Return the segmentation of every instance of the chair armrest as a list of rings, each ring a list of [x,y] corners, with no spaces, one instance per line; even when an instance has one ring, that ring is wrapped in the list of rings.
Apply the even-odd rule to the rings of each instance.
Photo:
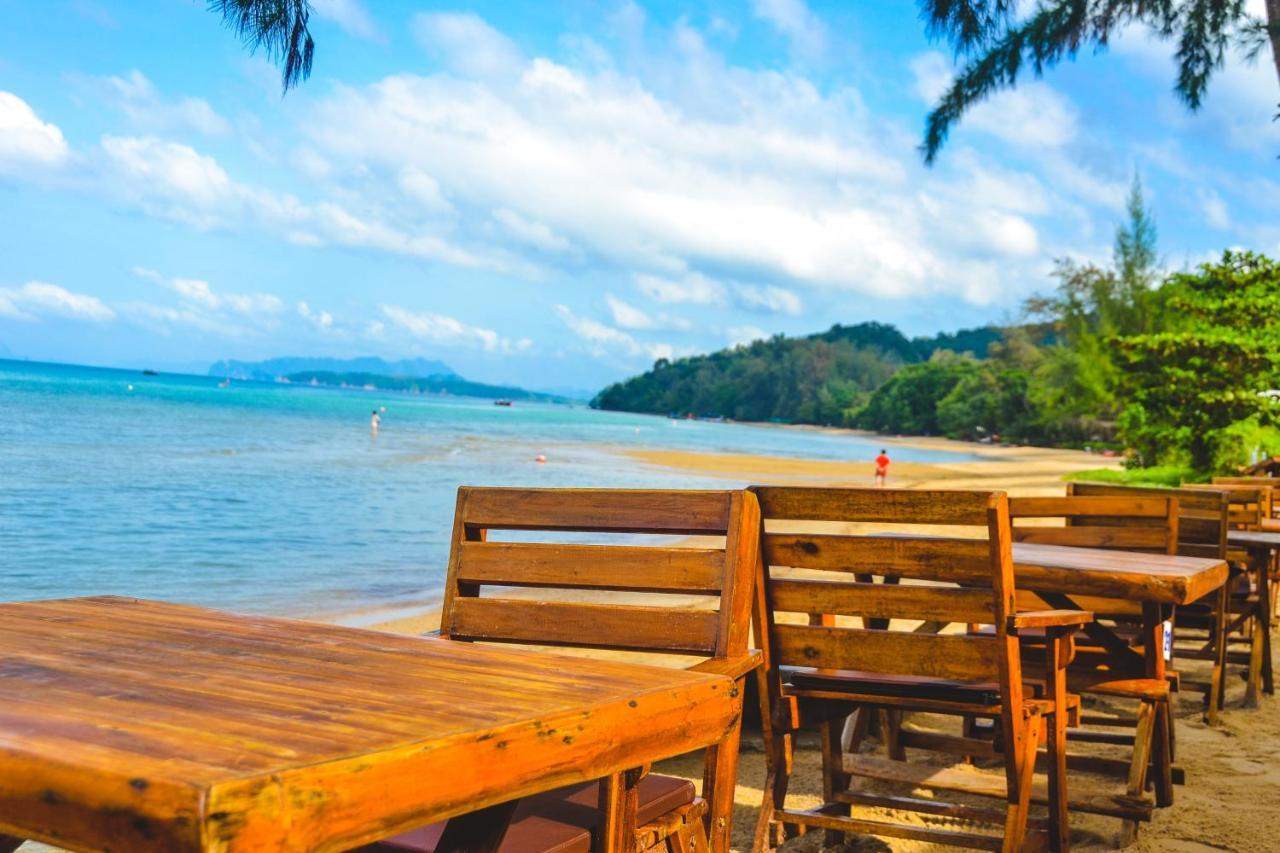
[[[1093,613],[1085,611],[1069,610],[1047,610],[1043,611],[1031,611],[1013,614],[1008,617],[1008,630],[1015,631],[1020,628],[1046,628],[1080,626],[1090,623],[1095,619]]]
[[[732,658],[713,658],[687,667],[687,671],[704,673],[725,675],[735,679],[744,676],[757,668],[762,660],[762,652],[755,650],[750,650],[747,654]]]

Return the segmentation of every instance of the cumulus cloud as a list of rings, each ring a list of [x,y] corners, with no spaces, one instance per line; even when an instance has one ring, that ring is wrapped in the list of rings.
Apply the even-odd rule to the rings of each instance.
[[[451,69],[466,77],[487,78],[513,76],[519,72],[525,61],[520,50],[513,41],[473,13],[420,13],[414,17],[411,27],[418,40],[428,51],[441,57]]]
[[[671,344],[663,342],[642,342],[626,332],[593,319],[577,315],[567,305],[556,305],[556,312],[569,329],[585,342],[592,353],[598,356],[619,353],[632,357],[645,356],[652,360],[674,357],[675,351]]]
[[[735,289],[738,304],[744,308],[772,313],[781,313],[798,316],[802,310],[802,302],[794,292],[782,287],[772,286],[737,285]]]
[[[101,323],[115,319],[116,313],[95,296],[70,291],[57,285],[32,280],[17,288],[0,288],[0,316],[29,320],[48,315]]]
[[[1057,148],[1067,144],[1075,138],[1078,130],[1078,112],[1070,101],[1047,84],[1039,81],[1025,80],[1013,89],[1001,90],[968,111],[960,125],[961,130],[976,130],[996,137],[1010,144],[1031,149]],[[923,102],[932,107],[952,83],[953,75],[950,61],[938,52],[928,52],[913,59],[910,66],[915,78],[915,91]]]
[[[699,305],[709,305],[722,304],[726,298],[726,291],[723,285],[703,275],[694,273],[677,278],[638,273],[634,278],[636,285],[644,294],[661,303],[681,303]]]
[[[333,316],[327,310],[313,311],[307,302],[300,301],[295,305],[298,315],[312,324],[321,331],[328,331],[332,329],[334,324]],[[381,327],[380,322],[377,326]]]
[[[431,312],[414,312],[399,306],[385,304],[380,306],[383,315],[395,325],[420,339],[446,345],[478,345],[486,351],[510,351],[528,348],[531,342],[526,339],[513,342],[503,337],[493,330],[467,324],[455,318]]]
[[[730,346],[738,346],[748,344],[754,341],[767,339],[770,333],[756,326],[745,325],[741,326],[732,327],[727,330],[727,341]]]
[[[312,0],[312,8],[318,17],[333,21],[349,34],[364,39],[381,39],[382,35],[364,4],[359,0]]]
[[[0,89],[0,174],[10,170],[14,172],[33,167],[47,167],[59,165],[68,157],[69,149],[61,130],[55,125],[41,120],[27,102],[12,93]]]
[[[235,293],[217,292],[207,280],[180,276],[170,277],[150,268],[135,266],[131,271],[139,277],[152,282],[178,297],[178,305],[160,305],[149,302],[131,302],[121,308],[133,319],[163,334],[172,334],[175,327],[187,327],[228,337],[235,338],[272,331],[276,328],[279,315],[286,309],[284,303],[277,295],[266,293]]]
[[[108,76],[101,81],[101,88],[111,102],[136,124],[150,131],[191,130],[210,135],[225,134],[230,128],[229,123],[204,99],[192,97],[168,98],[162,95],[141,71],[134,69],[121,76]]]
[[[827,31],[822,21],[809,9],[804,0],[752,0],[751,7],[754,15],[769,24],[789,40],[793,57],[802,60],[815,60],[821,58],[826,49]]]

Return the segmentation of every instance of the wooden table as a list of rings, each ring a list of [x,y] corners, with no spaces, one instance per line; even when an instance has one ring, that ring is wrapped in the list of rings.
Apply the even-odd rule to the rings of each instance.
[[[1268,529],[1264,526],[1262,530],[1232,530],[1228,532],[1228,546],[1246,551],[1249,556],[1249,561],[1257,579],[1260,614],[1254,629],[1261,635],[1258,645],[1261,656],[1251,660],[1246,705],[1256,704],[1257,684],[1261,681],[1262,691],[1268,694],[1274,694],[1274,682],[1271,645],[1271,624],[1273,616],[1271,612],[1271,568],[1276,555],[1280,553],[1280,531]]]
[[[475,811],[504,828],[511,811],[498,805],[514,798],[619,772],[716,743],[742,708],[732,680],[723,676],[250,616],[134,599],[103,597],[0,605],[0,832],[71,848],[141,851],[340,850],[420,825]],[[447,832],[477,821],[453,821]]]
[[[1121,668],[1127,663],[1148,677],[1161,679],[1165,677],[1163,650],[1163,623],[1172,616],[1172,607],[1195,601],[1221,587],[1230,575],[1227,562],[1218,559],[1024,543],[1014,543],[1013,551],[1017,588],[1033,591],[1056,607],[1075,608],[1072,596],[1095,596],[1141,603],[1143,616],[1143,647],[1146,653],[1140,656],[1128,642],[1096,622],[1086,627],[1087,634],[1112,652]]]

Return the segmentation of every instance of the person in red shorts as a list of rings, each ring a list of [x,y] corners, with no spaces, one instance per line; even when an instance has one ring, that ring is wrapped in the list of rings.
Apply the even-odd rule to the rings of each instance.
[[[875,460],[875,484],[879,487],[884,487],[886,484],[887,474],[890,461],[885,449],[881,449],[879,454]]]

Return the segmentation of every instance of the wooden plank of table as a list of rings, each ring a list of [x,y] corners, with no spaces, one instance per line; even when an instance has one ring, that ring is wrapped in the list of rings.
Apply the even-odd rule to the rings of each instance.
[[[606,775],[711,744],[723,737],[741,709],[728,677],[267,618],[234,616],[204,609],[129,599],[106,597],[0,605],[0,833],[77,849],[174,850],[336,850],[529,794]]]
[[[1020,589],[1089,595],[1165,604],[1185,604],[1198,599],[1225,583],[1228,576],[1228,564],[1217,559],[1026,543],[1014,543],[1013,550],[1017,583]]]
[[[1228,531],[1228,544],[1246,548],[1250,547],[1275,549],[1280,550],[1280,530],[1234,530]]]

